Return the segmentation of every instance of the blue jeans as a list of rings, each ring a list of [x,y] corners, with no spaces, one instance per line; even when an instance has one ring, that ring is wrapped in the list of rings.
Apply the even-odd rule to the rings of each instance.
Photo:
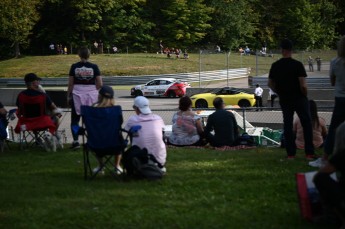
[[[314,155],[313,136],[312,125],[308,99],[306,96],[295,101],[291,101],[285,102],[280,101],[280,105],[282,109],[283,115],[284,128],[285,146],[288,156],[296,156],[296,148],[295,139],[293,131],[293,120],[294,112],[296,112],[302,124],[305,143],[305,151],[306,155]]]
[[[324,150],[325,154],[330,155],[332,154],[334,146],[335,139],[336,129],[341,123],[345,121],[345,98],[340,97],[336,97],[335,99],[335,103],[331,120],[330,126],[328,132],[328,133],[324,146]]]

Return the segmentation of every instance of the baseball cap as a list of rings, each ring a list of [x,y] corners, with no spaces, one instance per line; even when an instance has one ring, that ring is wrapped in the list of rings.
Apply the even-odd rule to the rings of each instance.
[[[113,91],[112,87],[105,85],[103,85],[99,91],[99,95],[100,94],[105,97],[108,98],[114,98],[114,89]]]
[[[134,102],[134,106],[138,108],[142,114],[148,114],[152,113],[149,107],[149,100],[143,96],[139,96],[135,98]]]
[[[42,79],[35,74],[33,73],[30,73],[26,74],[24,79],[26,83],[32,82],[36,80],[41,81]]]
[[[283,39],[280,45],[281,48],[287,50],[292,50],[292,45],[293,47],[292,41],[288,39]]]

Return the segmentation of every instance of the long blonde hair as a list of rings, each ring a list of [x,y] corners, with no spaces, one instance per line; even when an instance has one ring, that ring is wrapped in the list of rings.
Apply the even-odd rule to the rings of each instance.
[[[105,97],[100,94],[99,93],[98,100],[98,101],[96,105],[98,107],[110,107],[115,105],[115,101],[114,98],[109,98]]]

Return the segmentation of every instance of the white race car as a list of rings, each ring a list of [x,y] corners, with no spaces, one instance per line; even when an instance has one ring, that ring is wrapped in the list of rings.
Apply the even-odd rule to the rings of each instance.
[[[175,96],[181,97],[185,95],[186,93],[186,88],[191,86],[187,82],[182,82],[173,78],[159,78],[150,81],[144,85],[138,85],[132,88],[131,89],[131,96],[146,96],[151,97],[149,96],[160,97],[177,97]]]

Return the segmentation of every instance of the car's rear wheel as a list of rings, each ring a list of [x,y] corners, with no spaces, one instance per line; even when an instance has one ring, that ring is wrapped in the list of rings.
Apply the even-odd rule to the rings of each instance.
[[[176,93],[174,91],[170,90],[168,93],[168,97],[173,98],[177,97],[176,96]]]
[[[242,107],[250,107],[250,102],[247,100],[240,100],[238,103],[239,106]]]
[[[143,96],[143,95],[142,91],[138,90],[136,90],[135,93],[135,97],[139,96]]]
[[[196,108],[208,108],[208,104],[206,100],[202,99],[200,99],[196,101],[195,104]]]

